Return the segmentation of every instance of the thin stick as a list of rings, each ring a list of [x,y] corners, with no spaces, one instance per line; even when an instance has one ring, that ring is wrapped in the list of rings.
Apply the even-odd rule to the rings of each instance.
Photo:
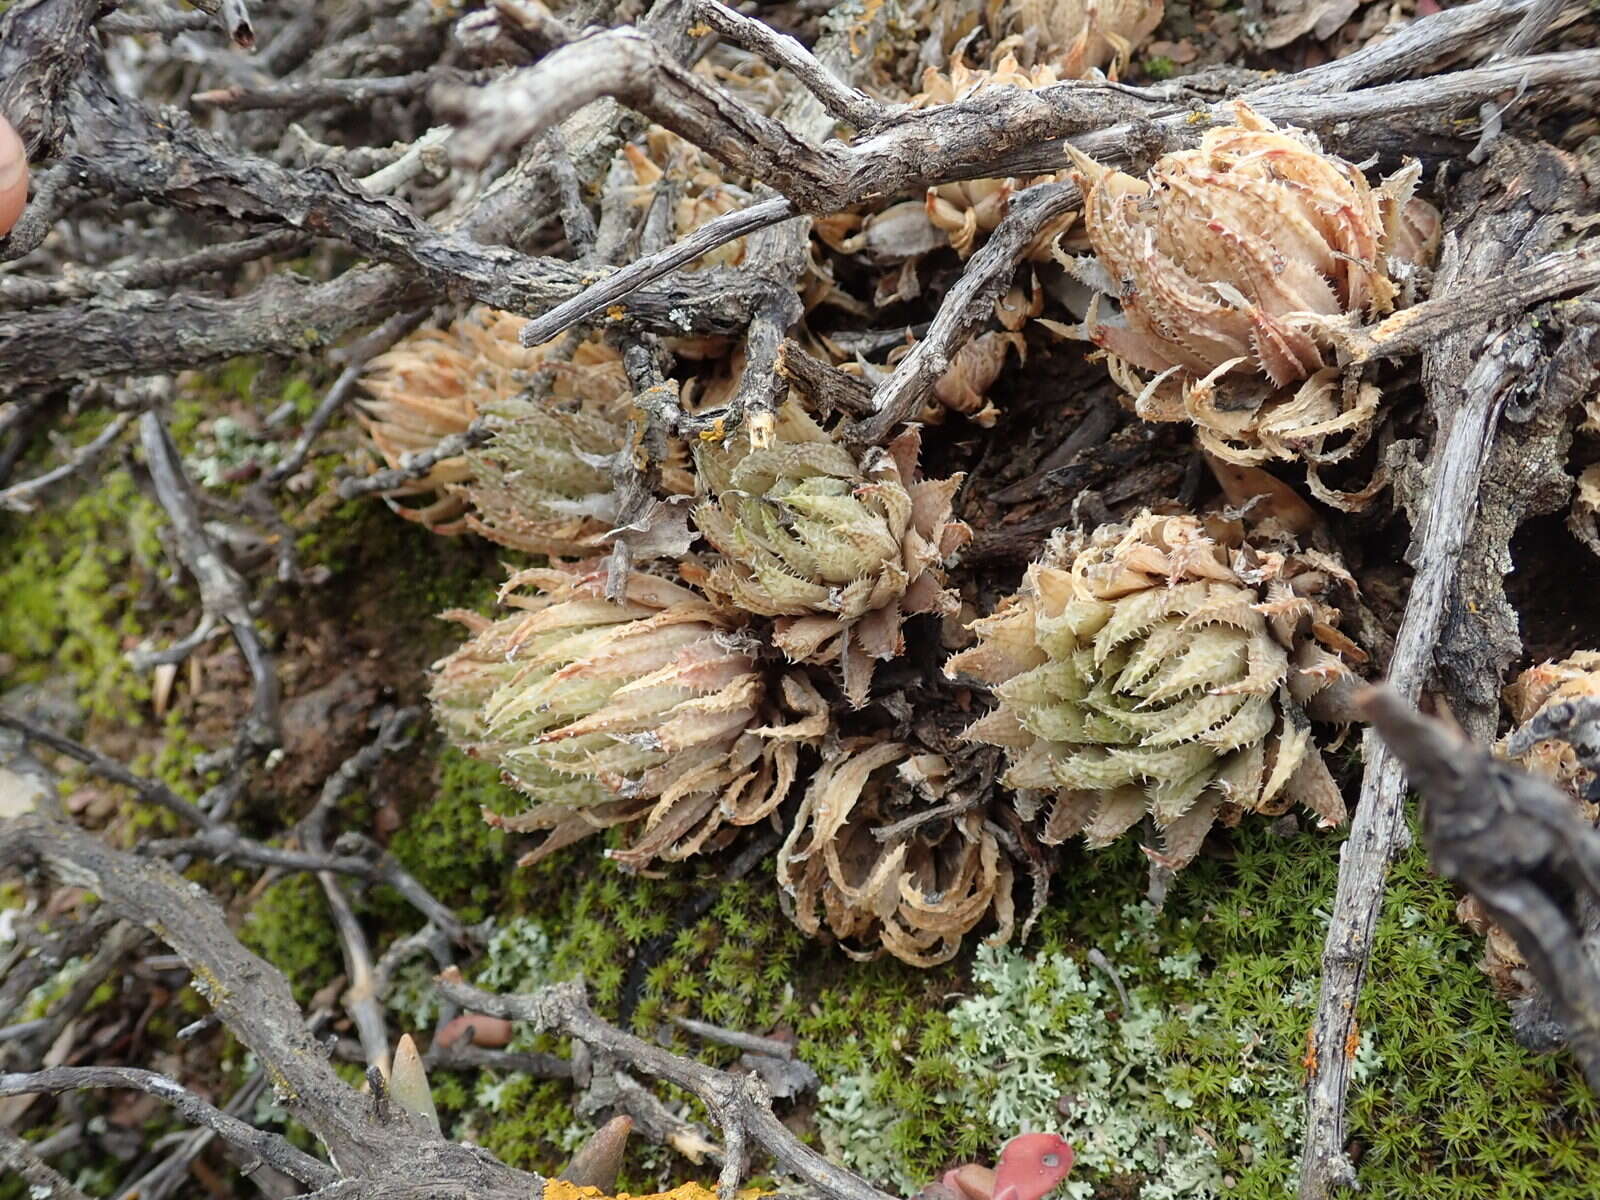
[[[528,323],[520,334],[523,345],[540,345],[647,284],[721,246],[797,215],[792,202],[781,196],[757,202],[739,210],[717,216],[662,251],[634,260]]]
[[[29,479],[21,481],[0,491],[0,506],[18,512],[26,513],[34,511],[38,506],[37,494],[54,484],[75,474],[92,464],[103,452],[118,440],[133,418],[132,413],[118,413],[91,442],[73,451],[62,464]]]
[[[833,1200],[892,1200],[859,1176],[831,1162],[807,1146],[773,1115],[764,1085],[755,1076],[737,1077],[657,1047],[598,1018],[589,1008],[580,984],[558,984],[527,995],[495,995],[466,984],[454,967],[440,976],[437,983],[446,996],[470,1011],[530,1022],[539,1029],[572,1037],[643,1072],[679,1086],[700,1098],[724,1132],[731,1161],[747,1137],[772,1155],[779,1168],[808,1183]]]
[[[734,43],[762,57],[772,65],[788,71],[833,115],[860,130],[876,125],[887,117],[892,110],[834,75],[795,38],[777,32],[765,23],[739,13],[718,0],[693,0],[693,14]]]
[[[191,1123],[207,1128],[310,1187],[324,1187],[338,1179],[338,1173],[326,1164],[304,1153],[277,1135],[257,1129],[211,1105],[170,1078],[151,1071],[125,1067],[91,1066],[47,1068],[36,1072],[0,1074],[0,1097],[33,1093],[55,1094],[87,1088],[113,1088],[139,1091],[162,1099]]]
[[[202,523],[179,456],[157,412],[145,412],[140,419],[141,441],[157,496],[172,524],[181,557],[200,587],[203,608],[226,621],[248,665],[253,682],[254,702],[246,727],[246,735],[256,746],[270,746],[279,743],[278,714],[280,691],[273,661],[261,641],[249,608],[244,580],[220,555]]]

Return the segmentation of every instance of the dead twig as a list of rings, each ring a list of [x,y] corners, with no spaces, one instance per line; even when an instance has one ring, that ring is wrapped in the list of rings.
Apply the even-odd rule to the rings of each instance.
[[[1424,354],[1424,374],[1430,410],[1438,426],[1423,475],[1427,483],[1407,497],[1414,530],[1407,558],[1416,570],[1388,666],[1389,685],[1405,703],[1414,703],[1433,670],[1460,571],[1480,521],[1481,484],[1507,394],[1526,369],[1515,327],[1467,325],[1437,337]],[[1391,748],[1370,729],[1363,742],[1366,765],[1360,797],[1341,859],[1337,889],[1322,960],[1321,990],[1311,1033],[1306,1132],[1299,1192],[1300,1200],[1322,1200],[1355,1183],[1355,1172],[1345,1154],[1345,1106],[1353,1052],[1357,1005],[1370,958],[1387,868],[1405,841],[1403,771]],[[1501,172],[1491,164],[1473,175],[1464,224],[1449,235],[1435,280],[1435,298],[1460,297],[1463,303],[1507,266],[1545,248],[1553,227],[1529,203],[1537,177],[1532,171]],[[1493,182],[1504,176],[1505,193]]]
[[[256,1128],[216,1108],[170,1078],[152,1071],[123,1067],[93,1066],[48,1068],[34,1072],[0,1074],[0,1097],[32,1093],[55,1094],[87,1088],[113,1088],[139,1091],[160,1098],[186,1120],[206,1128],[312,1188],[327,1186],[338,1178],[338,1173],[330,1166],[304,1153],[277,1135]]]
[[[190,98],[194,104],[230,111],[274,110],[295,113],[338,107],[366,107],[378,101],[410,98],[436,84],[466,85],[479,76],[451,67],[434,67],[404,76],[292,80],[256,87],[238,86],[196,93]]]
[[[803,1144],[772,1112],[764,1085],[755,1076],[738,1077],[669,1052],[601,1020],[590,1010],[580,984],[558,984],[527,995],[496,995],[465,984],[458,971],[450,970],[439,978],[440,989],[451,999],[469,1010],[531,1023],[538,1029],[571,1037],[638,1070],[687,1090],[701,1100],[723,1131],[727,1148],[726,1163],[738,1165],[746,1139],[768,1152],[779,1167],[836,1200],[889,1200],[887,1195]],[[725,1168],[720,1184],[725,1200],[732,1195],[729,1185],[739,1172]]]
[[[443,438],[428,450],[408,456],[401,466],[377,471],[365,476],[347,478],[339,483],[338,492],[341,499],[350,500],[364,495],[391,490],[425,475],[439,462],[486,443],[492,435],[492,429],[480,419],[476,419],[464,431]]]
[[[943,301],[926,335],[872,393],[873,415],[845,429],[846,439],[862,444],[881,443],[895,427],[918,411],[948,368],[956,353],[992,319],[994,302],[1007,290],[1028,249],[1043,228],[1081,202],[1077,187],[1069,183],[1051,183],[1029,188],[1012,199],[1010,210],[984,246],[974,254],[962,276]]]
[[[385,1116],[337,1077],[295,1003],[283,975],[240,945],[215,901],[162,864],[111,849],[75,827],[30,813],[0,821],[0,867],[41,867],[57,878],[92,890],[108,908],[158,934],[181,957],[221,1020],[258,1059],[292,1114],[319,1138],[328,1149],[332,1168],[318,1162],[311,1184],[368,1200],[468,1194],[488,1200],[521,1200],[543,1184],[540,1178],[503,1165],[477,1150],[447,1142],[392,1107]],[[77,1068],[99,1074],[105,1086],[142,1086],[137,1080],[152,1074],[117,1068]],[[79,1087],[90,1075],[23,1076],[11,1090],[37,1090],[44,1081]],[[176,1104],[187,1103],[188,1093],[155,1075],[152,1087]],[[195,1114],[210,1125],[215,1110]],[[263,1137],[252,1129],[238,1136]]]
[[[213,246],[174,259],[141,263],[121,271],[77,272],[54,281],[25,276],[0,276],[0,308],[27,308],[129,290],[168,287],[207,273],[229,270],[260,258],[302,253],[312,240],[297,230],[275,230],[233,243]]]
[[[133,419],[132,413],[118,413],[94,439],[73,451],[63,463],[38,475],[0,490],[0,507],[23,513],[32,512],[39,506],[38,494],[54,484],[72,476],[91,465],[112,445],[119,439]]]
[[[692,14],[730,41],[762,57],[773,66],[786,70],[834,116],[858,129],[868,128],[882,121],[892,110],[846,82],[816,58],[795,38],[778,33],[765,23],[742,14],[718,0],[692,0]],[[864,53],[856,57],[871,57]]]
[[[6,1129],[0,1127],[0,1167],[13,1174],[27,1186],[30,1200],[88,1200],[87,1195],[48,1165],[33,1147]]]
[[[308,420],[290,453],[264,476],[264,485],[270,491],[301,470],[316,439],[346,404],[371,358],[383,353],[403,337],[418,327],[431,311],[430,307],[420,307],[409,311],[395,314],[358,340],[345,352],[345,366]]]
[[[341,837],[334,845],[355,844],[363,853],[316,853],[270,846],[244,836],[159,782],[134,774],[121,764],[86,746],[0,709],[0,728],[10,728],[27,738],[76,760],[101,777],[134,790],[144,801],[165,809],[202,832],[188,837],[144,840],[139,847],[141,854],[163,858],[197,855],[221,862],[244,862],[280,870],[334,872],[371,882],[389,884],[408,899],[429,920],[438,923],[458,943],[468,936],[464,926],[395,859],[362,838]]]
[[[1600,834],[1580,817],[1572,798],[1545,780],[1479,748],[1443,722],[1422,717],[1389,687],[1369,689],[1358,702],[1423,798],[1423,835],[1435,868],[1475,896],[1498,925],[1510,932],[1545,994],[1551,997],[1569,1044],[1593,1091],[1600,1095],[1600,971],[1584,945],[1579,906],[1600,902]]]
[[[792,202],[783,197],[774,197],[712,219],[687,236],[655,254],[646,255],[608,273],[603,279],[527,323],[520,336],[524,345],[537,345],[548,341],[647,284],[728,243],[796,215]]]
[[[140,436],[156,495],[171,521],[180,556],[199,586],[203,610],[226,621],[248,665],[253,683],[254,703],[244,730],[250,742],[261,748],[279,743],[278,714],[280,691],[273,661],[262,643],[251,614],[243,579],[221,556],[204,527],[177,451],[157,412],[145,412],[140,419]]]

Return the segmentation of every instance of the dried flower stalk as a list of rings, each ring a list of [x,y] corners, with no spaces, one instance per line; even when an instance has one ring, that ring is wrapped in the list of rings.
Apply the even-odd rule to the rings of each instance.
[[[1308,711],[1332,715],[1356,679],[1346,663],[1364,657],[1336,628],[1339,613],[1327,601],[1354,583],[1327,557],[1299,549],[1282,530],[1245,531],[1238,521],[1145,513],[1128,525],[1104,526],[1086,538],[1058,540],[1045,560],[1030,567],[1022,592],[973,627],[979,643],[950,659],[947,674],[964,672],[993,685],[999,706],[969,729],[966,736],[1007,750],[1006,784],[1055,797],[1044,839],[1053,843],[1082,832],[1091,846],[1106,845],[1150,814],[1163,841],[1157,860],[1176,869],[1191,861],[1214,822],[1234,823],[1244,812],[1281,813],[1297,802],[1314,811],[1324,827],[1343,822],[1345,805],[1312,738]]]
[[[754,824],[776,809],[796,776],[798,743],[819,737],[826,727],[826,705],[801,677],[785,677],[779,690],[795,720],[774,726],[778,704],[757,661],[757,645],[738,630],[728,614],[687,588],[636,571],[627,578],[623,600],[613,603],[603,597],[603,571],[529,569],[514,574],[501,591],[501,602],[523,611],[493,623],[476,614],[453,613],[475,636],[436,666],[431,695],[435,712],[450,738],[469,754],[493,761],[536,802],[526,813],[491,820],[509,829],[549,831],[546,840],[523,861],[531,863],[608,825],[643,823],[626,848],[611,853],[624,866],[635,870],[658,858],[676,860],[698,853],[723,827]]]
[[[1301,456],[1319,465],[1345,458],[1362,444],[1378,416],[1377,389],[1340,376],[1326,329],[1390,311],[1400,294],[1404,275],[1431,254],[1438,240],[1438,213],[1411,194],[1419,173],[1415,165],[1372,188],[1356,166],[1323,153],[1309,133],[1279,129],[1240,103],[1237,124],[1207,131],[1199,148],[1165,155],[1144,180],[1100,166],[1069,147],[1085,197],[1085,227],[1095,257],[1063,261],[1079,278],[1120,305],[1119,315],[1103,320],[1096,302],[1082,326],[1070,331],[1107,350],[1113,377],[1147,421],[1191,420],[1205,449],[1242,465]]]
[[[735,448],[702,448],[697,457],[706,498],[694,511],[695,524],[722,556],[702,579],[707,592],[733,607],[775,619],[773,642],[794,662],[839,663],[847,697],[857,706],[866,702],[875,662],[903,652],[903,621],[910,614],[951,612],[957,600],[945,588],[945,565],[970,537],[970,529],[952,516],[952,500],[960,478],[931,481],[918,478],[919,434],[910,430],[884,449],[870,451],[861,464],[792,403],[779,412],[773,444],[755,450],[744,436]]]
[[[905,820],[949,800],[950,765],[941,755],[916,752],[902,743],[860,738],[847,740],[831,751],[809,785],[777,859],[784,908],[806,934],[817,936],[825,925],[850,956],[865,961],[885,950],[913,966],[928,967],[947,961],[960,950],[963,937],[993,912],[998,925],[995,940],[1008,940],[1014,925],[1012,864],[980,808],[969,808],[920,822]]]

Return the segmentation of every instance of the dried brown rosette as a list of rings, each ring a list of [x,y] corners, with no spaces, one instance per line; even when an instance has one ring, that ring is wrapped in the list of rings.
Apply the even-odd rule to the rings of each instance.
[[[1009,26],[1017,32],[1000,43],[1000,49],[1015,53],[1025,63],[1046,63],[1056,68],[1064,78],[1081,78],[1093,70],[1105,68],[1113,81],[1128,66],[1135,48],[1154,32],[1163,17],[1164,0],[1014,0]]]
[[[952,516],[952,500],[960,479],[922,480],[918,472],[919,435],[913,430],[859,461],[792,402],[779,411],[771,444],[755,449],[746,435],[733,447],[702,447],[696,454],[705,499],[694,509],[694,523],[721,555],[701,581],[708,593],[737,610],[774,618],[774,643],[794,662],[839,664],[847,697],[856,707],[866,702],[876,661],[895,657],[903,650],[903,622],[909,614],[951,612],[957,601],[945,588],[945,566],[970,537],[970,529]]]
[[[885,950],[909,964],[926,968],[946,961],[960,951],[963,937],[992,913],[998,926],[994,939],[1006,941],[1014,926],[1012,863],[981,807],[952,806],[952,766],[942,755],[918,752],[904,743],[852,737],[831,750],[808,786],[777,860],[783,907],[803,932],[816,937],[825,925],[849,956],[865,961]]]
[[[679,860],[702,850],[724,827],[748,825],[772,814],[796,776],[799,744],[819,738],[827,726],[826,705],[801,676],[785,676],[774,689],[757,660],[758,648],[726,612],[689,589],[641,572],[630,573],[621,601],[603,597],[604,571],[576,568],[517,571],[501,591],[501,602],[522,611],[495,622],[474,613],[448,613],[472,631],[472,640],[435,665],[430,696],[441,726],[464,752],[492,761],[536,803],[525,813],[501,817],[485,814],[493,823],[516,831],[549,831],[542,844],[522,861],[528,864],[607,826],[638,823],[640,830],[613,858],[635,870],[657,859]]]
[[[686,140],[659,126],[651,126],[644,135],[643,144],[629,143],[621,149],[634,177],[634,191],[640,206],[648,206],[665,178],[672,180],[675,188],[673,220],[675,238],[683,238],[714,218],[743,207],[752,199],[747,192],[728,183],[715,159]],[[737,266],[744,258],[745,238],[722,245],[686,265],[686,269],[693,270],[713,266]]]
[[[631,390],[616,350],[594,338],[571,349],[557,342],[525,349],[517,340],[526,319],[479,305],[443,329],[423,329],[409,335],[370,363],[360,382],[367,395],[357,403],[357,416],[389,468],[403,466],[408,456],[433,449],[446,436],[463,433],[478,416],[499,404],[516,409],[518,396],[538,374],[545,376],[547,410],[576,410],[614,419],[626,407]],[[384,494],[401,514],[445,533],[462,532],[468,499],[459,486],[474,478],[476,468],[468,454],[441,459],[428,473]],[[393,503],[398,497],[433,496],[431,501],[416,509]]]
[[[1562,660],[1543,663],[1523,671],[1503,693],[1514,724],[1514,733],[1497,743],[1496,753],[1547,779],[1571,795],[1587,821],[1593,823],[1600,819],[1600,791],[1595,770],[1581,761],[1573,745],[1557,736],[1535,740],[1544,731],[1539,722],[1563,704],[1600,699],[1600,653],[1582,650]],[[1526,961],[1512,937],[1494,922],[1474,896],[1464,895],[1457,907],[1457,916],[1485,941],[1484,956],[1479,965],[1502,995],[1514,998],[1528,994],[1535,986]]]
[[[1027,187],[1061,178],[1055,173],[1035,177],[967,180],[930,187],[924,196],[927,219],[947,236],[950,244],[964,258],[976,248],[981,235],[992,233],[1009,210],[1010,196]],[[1025,70],[1008,54],[992,70],[972,69],[958,59],[946,74],[928,67],[922,81],[922,91],[910,99],[913,107],[925,107],[961,101],[989,88],[1010,86],[1032,91],[1074,77],[1047,63]],[[1027,257],[1035,261],[1048,261],[1056,238],[1073,226],[1078,214],[1074,210],[1055,219],[1042,228],[1027,250]]]
[[[1022,591],[973,627],[979,642],[949,660],[947,674],[967,674],[992,685],[999,706],[968,729],[966,737],[1006,749],[1008,786],[1055,797],[1043,836],[1051,843],[1082,833],[1091,846],[1104,846],[1150,815],[1163,843],[1156,860],[1176,870],[1191,861],[1213,823],[1234,824],[1244,812],[1279,814],[1298,802],[1313,811],[1325,827],[1343,822],[1345,806],[1312,735],[1310,715],[1341,715],[1356,678],[1347,664],[1365,656],[1336,629],[1340,593],[1353,594],[1354,583],[1338,564],[1267,525],[1249,531],[1236,519],[1144,513],[1128,524],[1103,526],[1087,537],[1058,537],[1044,560],[1030,567]]]
[[[1142,419],[1193,422],[1203,447],[1227,461],[1253,465],[1271,458],[1304,458],[1315,467],[1343,459],[1360,447],[1376,422],[1378,389],[1340,371],[1332,362],[1330,328],[1387,312],[1395,305],[1406,272],[1431,256],[1438,239],[1439,214],[1411,193],[1419,173],[1415,165],[1372,188],[1356,166],[1322,152],[1310,134],[1276,127],[1239,103],[1236,124],[1207,131],[1198,148],[1164,155],[1143,180],[1096,164],[1070,147],[1085,196],[1084,222],[1095,256],[1063,261],[1081,280],[1120,305],[1119,314],[1103,320],[1097,296],[1083,325],[1072,331],[1108,351],[1111,373]]]

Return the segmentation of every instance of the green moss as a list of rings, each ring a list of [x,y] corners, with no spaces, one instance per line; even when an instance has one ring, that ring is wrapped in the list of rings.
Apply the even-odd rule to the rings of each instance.
[[[143,585],[151,581],[160,553],[154,531],[163,519],[156,507],[137,492],[125,471],[110,471],[97,487],[74,498],[59,498],[31,515],[0,514],[0,541],[9,549],[0,573],[0,654],[9,655],[17,665],[7,683],[38,682],[66,672],[79,701],[90,714],[126,719],[128,704],[148,699],[148,682],[134,672],[124,656],[125,643],[139,639],[145,628],[139,604]],[[103,422],[85,421],[72,440],[90,440]]]
[[[313,875],[301,872],[275,882],[255,901],[239,933],[243,943],[282,971],[290,982],[297,1002],[305,1006],[313,993],[334,978],[342,968],[341,948],[321,887]]]
[[[1143,61],[1144,74],[1152,81],[1162,81],[1171,78],[1176,69],[1176,64],[1171,58],[1162,56],[1150,56]]]
[[[516,856],[509,850],[507,835],[487,825],[480,814],[485,804],[497,811],[517,805],[499,779],[497,770],[491,765],[471,759],[452,748],[444,748],[435,767],[438,779],[431,802],[406,817],[389,845],[394,854],[436,896],[456,909],[457,915],[468,924],[482,920],[492,909]]]

